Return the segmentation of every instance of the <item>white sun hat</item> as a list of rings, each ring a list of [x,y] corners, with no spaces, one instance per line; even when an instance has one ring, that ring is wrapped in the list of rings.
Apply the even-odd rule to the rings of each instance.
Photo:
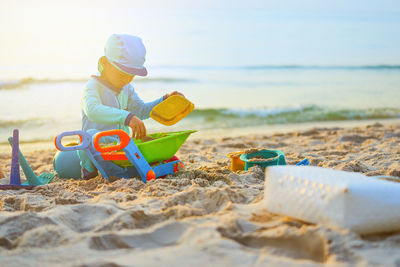
[[[105,56],[112,65],[118,69],[123,72],[131,75],[146,76],[147,74],[147,69],[143,66],[145,59],[146,50],[142,41],[139,37],[130,35],[122,34],[114,34],[109,37],[105,46]]]

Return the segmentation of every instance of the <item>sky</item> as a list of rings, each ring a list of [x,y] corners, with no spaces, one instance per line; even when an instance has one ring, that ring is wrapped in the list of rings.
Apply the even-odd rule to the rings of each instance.
[[[59,70],[85,68],[96,65],[97,59],[103,54],[104,44],[111,33],[125,33],[141,36],[147,48],[146,63],[151,66],[249,66],[294,64],[299,65],[376,65],[380,64],[395,65],[400,64],[400,1],[347,1],[341,0],[329,1],[241,1],[237,0],[225,1],[185,1],[181,0],[161,1],[115,0],[109,1],[20,1],[0,0],[0,69],[18,70],[24,68],[49,69],[59,65]]]

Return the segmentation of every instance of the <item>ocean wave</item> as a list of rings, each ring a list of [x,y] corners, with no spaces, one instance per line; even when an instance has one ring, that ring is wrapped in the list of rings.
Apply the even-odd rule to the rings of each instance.
[[[267,124],[279,124],[290,123],[311,122],[351,120],[385,119],[396,118],[400,118],[400,108],[383,107],[381,108],[352,109],[327,108],[314,105],[304,106],[282,108],[256,108],[240,109],[218,108],[196,109],[188,115],[185,121],[197,123],[201,121],[205,123],[210,122],[214,122],[224,124],[230,126],[231,124],[235,127],[239,125],[255,125],[260,123]],[[49,124],[54,124],[54,119],[48,118],[36,118],[31,118],[14,120],[8,119],[0,119],[0,128],[7,128],[27,126],[37,127]]]
[[[40,138],[37,138],[22,140],[20,138],[19,143],[20,144],[26,144],[43,143],[54,142],[54,137],[44,137]],[[0,145],[9,145],[8,141],[1,140],[0,143]],[[5,138],[4,138],[4,139],[8,140]],[[12,135],[11,133],[10,136]]]
[[[79,82],[84,82],[88,80],[80,79],[46,79],[26,78],[22,78],[24,79],[4,82],[6,81],[0,81],[0,90],[5,89],[10,89],[23,88],[28,85],[35,84],[48,84],[61,83],[72,82],[74,83]]]
[[[45,124],[45,122],[43,119],[37,118],[29,118],[25,119],[11,120],[4,119],[0,119],[0,128],[8,128],[26,126],[41,126]]]
[[[400,108],[378,108],[356,109],[344,109],[326,108],[314,105],[310,106],[284,108],[240,109],[196,109],[187,117],[196,120],[202,119],[204,123],[211,123],[215,126],[224,128],[256,125],[265,124],[278,124],[293,123],[312,122],[333,121],[356,120],[400,118]]]

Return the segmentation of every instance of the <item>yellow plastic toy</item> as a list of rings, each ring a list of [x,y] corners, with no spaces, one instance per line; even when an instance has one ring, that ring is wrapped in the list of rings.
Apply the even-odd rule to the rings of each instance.
[[[168,126],[173,125],[189,114],[194,108],[194,104],[185,98],[179,95],[173,95],[154,107],[150,113],[151,118],[155,120],[160,123]]]

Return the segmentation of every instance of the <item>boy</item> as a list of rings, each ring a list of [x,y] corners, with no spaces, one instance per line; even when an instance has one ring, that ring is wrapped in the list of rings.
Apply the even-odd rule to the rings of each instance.
[[[98,60],[98,69],[101,76],[93,76],[88,82],[84,91],[82,101],[82,130],[86,131],[93,136],[96,132],[114,129],[121,129],[129,133],[129,127],[132,131],[132,138],[141,139],[146,136],[146,129],[142,120],[148,118],[151,110],[158,104],[172,95],[183,95],[176,91],[165,95],[151,102],[145,103],[141,100],[130,83],[135,75],[143,76],[147,76],[147,71],[144,65],[146,51],[141,39],[135,36],[118,34],[114,34],[109,37],[105,47],[105,55]],[[96,151],[92,148],[96,159],[106,172],[113,176],[123,177],[127,178],[137,175],[135,168],[121,168],[111,162],[104,161]],[[89,179],[97,176],[97,171],[84,151],[77,151],[81,161],[82,179]],[[101,140],[107,142],[112,142],[117,139],[110,137],[106,137]]]

